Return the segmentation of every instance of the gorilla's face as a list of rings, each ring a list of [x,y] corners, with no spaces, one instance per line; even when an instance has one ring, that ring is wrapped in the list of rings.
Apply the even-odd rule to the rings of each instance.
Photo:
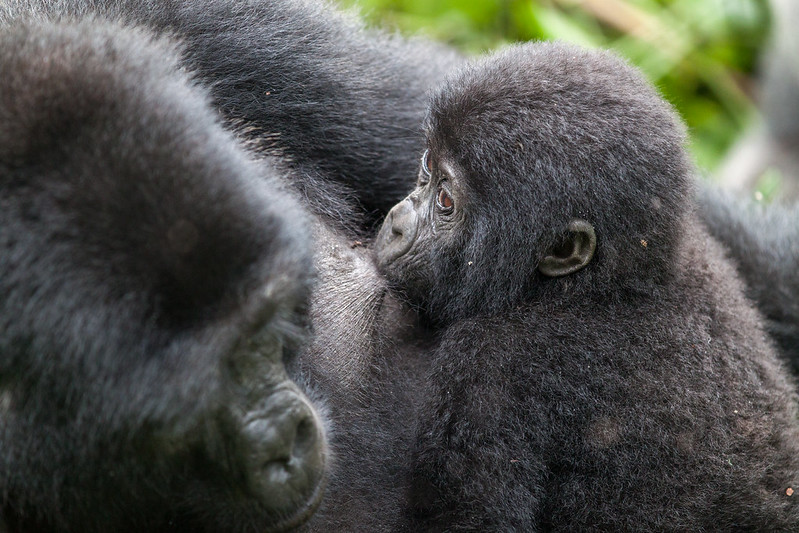
[[[390,281],[394,282],[406,292],[413,302],[423,305],[427,302],[431,291],[449,289],[440,283],[440,278],[450,279],[461,255],[458,244],[468,238],[469,231],[464,220],[467,216],[466,199],[467,195],[459,169],[447,158],[435,158],[430,149],[423,153],[416,189],[389,212],[378,234],[376,245],[378,268]]]
[[[552,222],[534,219],[535,208],[521,200],[529,197],[529,178],[523,174],[521,163],[510,172],[489,174],[479,168],[499,169],[502,150],[483,158],[482,165],[470,165],[457,155],[461,148],[440,139],[452,138],[433,129],[429,132],[428,149],[423,154],[416,189],[389,212],[377,237],[376,250],[379,270],[420,309],[429,321],[440,325],[457,318],[491,311],[517,304],[523,299],[529,283],[533,283],[537,272],[546,277],[562,277],[580,270],[591,262],[596,248],[596,238],[592,224],[580,219],[572,219],[554,232],[558,235],[554,245],[539,238],[542,232],[530,231],[530,226],[541,228]]]
[[[292,338],[296,328],[282,299],[276,309],[273,301],[264,305],[253,324],[247,329],[226,358],[222,374],[225,385],[216,420],[224,451],[233,467],[232,476],[240,480],[240,488],[253,497],[254,508],[262,507],[271,522],[267,530],[282,531],[299,525],[311,516],[322,499],[326,471],[327,451],[322,421],[307,397],[287,374],[284,364],[292,360],[296,343]],[[267,287],[262,293],[270,293]]]

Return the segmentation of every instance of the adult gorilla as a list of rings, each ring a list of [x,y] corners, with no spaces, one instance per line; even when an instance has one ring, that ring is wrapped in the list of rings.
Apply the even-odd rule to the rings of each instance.
[[[298,381],[313,381],[314,400],[324,406],[334,427],[328,496],[309,528],[350,530],[355,523],[367,523],[376,531],[395,527],[406,487],[404,477],[423,363],[410,316],[387,292],[365,252],[321,219],[340,227],[351,223],[360,204],[368,215],[349,235],[369,229],[369,212],[384,210],[406,192],[401,173],[415,164],[415,129],[422,112],[422,87],[396,89],[398,79],[417,75],[434,82],[432,63],[412,73],[412,59],[423,65],[420,45],[362,32],[349,20],[314,6],[291,2],[243,4],[234,2],[62,3],[17,2],[0,6],[4,81],[2,153],[3,188],[2,339],[3,428],[0,461],[4,515],[11,530],[273,530],[298,525],[317,504],[324,451],[316,420],[280,368],[278,340],[294,336],[304,316],[310,316],[316,334],[296,358],[290,350],[284,357]],[[254,147],[267,157],[256,162],[214,122],[210,99],[243,134],[278,132]],[[281,173],[322,217],[313,221],[314,257],[310,259],[303,218],[276,177]],[[104,20],[134,21],[183,38],[183,53],[136,30],[125,30]],[[211,98],[176,71],[176,62],[198,69],[197,78],[210,82]],[[319,276],[306,314],[309,260],[314,260]],[[334,146],[343,157],[334,169],[319,163]],[[392,170],[368,165],[384,158]],[[246,105],[268,95],[266,106]],[[252,49],[251,61],[237,61]]]
[[[712,235],[726,246],[729,254],[746,284],[746,293],[756,304],[765,317],[767,329],[776,342],[794,374],[799,377],[799,205],[789,208],[777,205],[764,206],[738,199],[709,186],[702,186],[699,196],[699,214]]]
[[[278,530],[303,522],[321,501],[326,454],[320,421],[304,395],[286,375],[282,364],[294,356],[280,347],[294,342],[309,290],[311,262],[305,216],[278,182],[276,169],[255,162],[219,124],[204,91],[190,85],[172,44],[98,21],[58,24],[18,22],[0,29],[0,351],[0,490],[3,516],[13,531],[217,531]]]

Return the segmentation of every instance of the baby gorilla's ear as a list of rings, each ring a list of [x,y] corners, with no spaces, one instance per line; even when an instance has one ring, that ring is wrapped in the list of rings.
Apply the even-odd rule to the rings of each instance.
[[[581,269],[590,263],[596,250],[596,235],[593,227],[589,222],[579,219],[575,219],[570,222],[567,233],[562,243],[550,249],[539,265],[539,271],[546,276],[553,277],[565,276]]]

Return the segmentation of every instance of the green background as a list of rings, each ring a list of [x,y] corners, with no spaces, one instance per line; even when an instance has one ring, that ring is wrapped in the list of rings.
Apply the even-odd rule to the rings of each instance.
[[[767,2],[760,0],[382,0],[339,0],[340,5],[355,8],[370,25],[397,30],[408,35],[421,35],[450,44],[470,54],[483,53],[505,43],[522,40],[563,40],[589,46],[615,49],[640,67],[682,115],[690,130],[690,148],[699,167],[713,172],[734,140],[758,117],[755,109],[757,58],[767,39],[770,18]]]

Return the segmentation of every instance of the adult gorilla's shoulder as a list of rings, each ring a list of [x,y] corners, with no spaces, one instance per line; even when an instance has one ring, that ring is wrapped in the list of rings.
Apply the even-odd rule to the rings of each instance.
[[[355,234],[368,232],[411,187],[415,162],[421,150],[419,127],[424,110],[426,91],[443,78],[443,74],[461,61],[460,56],[440,45],[366,29],[355,17],[333,10],[323,2],[299,0],[278,0],[247,2],[224,0],[107,1],[103,0],[31,0],[0,7],[0,17],[32,16],[99,17],[123,21],[127,25],[139,25],[180,39],[183,49],[182,61],[210,88],[215,107],[246,136],[270,152],[279,151],[289,166],[299,171],[291,177],[312,209],[338,225],[345,225]]]
[[[766,326],[795,375],[799,375],[799,206],[789,207],[778,205],[760,205],[740,199],[704,184],[699,190],[698,201],[700,209],[698,213],[712,235],[725,245],[728,253],[746,284],[746,293],[756,304],[766,319]]]
[[[277,180],[277,172],[266,163],[254,160],[220,125],[207,93],[187,78],[174,45],[145,32],[99,21],[53,22],[18,19],[0,26],[0,299],[0,491],[3,515],[12,531],[174,531],[271,530],[303,521],[319,502],[326,452],[318,417],[298,387],[286,378],[283,366],[298,331],[298,313],[306,305],[311,283],[311,258],[306,216]]]

